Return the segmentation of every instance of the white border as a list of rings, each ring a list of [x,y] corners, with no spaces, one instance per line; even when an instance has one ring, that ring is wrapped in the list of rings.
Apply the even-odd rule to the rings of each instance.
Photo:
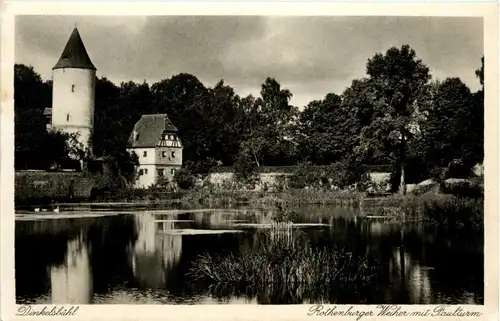
[[[14,220],[13,191],[14,182],[13,161],[14,150],[13,127],[14,16],[19,14],[100,15],[287,15],[394,16],[475,16],[484,18],[484,49],[486,65],[485,76],[485,191],[486,195],[485,238],[485,306],[462,306],[471,311],[482,311],[481,319],[498,320],[498,132],[498,5],[494,3],[373,3],[328,3],[276,2],[272,3],[254,2],[186,2],[182,3],[116,2],[37,2],[4,2],[2,10],[1,67],[1,159],[0,163],[1,217],[1,320],[28,320],[32,317],[14,317],[16,310],[14,291]],[[294,320],[307,318],[308,306],[224,305],[182,306],[176,305],[81,305],[77,315],[69,318],[78,320],[111,319],[124,320],[167,319],[191,320],[195,319],[234,320],[246,319],[265,320],[285,319]],[[436,306],[402,306],[409,311],[432,309]],[[373,306],[355,305],[358,310],[375,310]],[[351,317],[334,317],[340,319],[356,320]],[[457,320],[452,317],[440,317],[439,319]],[[371,320],[374,318],[366,317],[361,320]],[[347,306],[337,306],[343,309]]]

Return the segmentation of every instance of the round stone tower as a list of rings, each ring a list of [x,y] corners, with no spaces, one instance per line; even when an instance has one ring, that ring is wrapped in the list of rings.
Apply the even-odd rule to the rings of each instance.
[[[66,45],[58,62],[53,68],[53,89],[52,112],[52,127],[57,130],[68,133],[78,133],[78,140],[82,143],[83,147],[87,149],[92,153],[92,138],[94,119],[94,109],[95,87],[96,69],[90,59],[77,29],[75,27]]]

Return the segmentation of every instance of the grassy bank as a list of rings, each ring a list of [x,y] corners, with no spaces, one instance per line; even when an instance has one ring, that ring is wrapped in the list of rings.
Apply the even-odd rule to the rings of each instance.
[[[180,199],[181,202],[206,204],[216,206],[220,206],[244,204],[261,205],[290,204],[298,205],[303,204],[335,205],[342,206],[358,206],[363,196],[361,193],[352,192],[332,191],[323,189],[291,189],[284,192],[265,192],[237,191],[199,188],[187,191]]]
[[[375,215],[384,216],[395,220],[404,221],[423,221],[431,223],[444,230],[455,231],[469,231],[482,233],[484,225],[484,197],[464,197],[448,194],[425,194],[427,195],[414,196],[410,195],[406,196],[391,196],[380,200],[380,204],[376,208]]]
[[[187,190],[181,190],[174,192],[166,192],[160,189],[144,189],[116,191],[109,193],[104,193],[97,197],[95,201],[102,202],[116,201],[114,202],[143,201],[184,204],[187,205],[201,205],[219,207],[223,207],[248,204],[259,206],[282,204],[298,205],[305,204],[333,205],[342,206],[359,206],[363,197],[362,193],[343,191],[334,191],[323,189],[291,189],[281,192],[246,191],[216,188],[206,188],[199,187]]]
[[[336,249],[313,247],[308,244],[305,245],[288,230],[271,230],[266,233],[266,239],[253,247],[237,253],[229,253],[220,255],[212,254],[205,254],[198,257],[193,263],[188,273],[194,281],[200,281],[208,284],[238,287],[251,287],[265,293],[266,288],[274,286],[278,288],[295,288],[300,287],[307,292],[323,287],[334,288],[338,291],[353,294],[362,292],[372,286],[380,271],[380,264],[376,259],[354,254],[341,249]]]

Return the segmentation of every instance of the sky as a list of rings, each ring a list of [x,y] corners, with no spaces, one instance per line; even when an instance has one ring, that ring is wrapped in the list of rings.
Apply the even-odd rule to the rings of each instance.
[[[293,94],[291,103],[301,108],[313,100],[322,99],[329,93],[341,94],[354,80],[366,76],[366,62],[378,52],[385,53],[390,47],[408,44],[430,69],[434,79],[443,80],[448,77],[458,77],[474,91],[480,87],[474,71],[480,67],[483,51],[483,18],[450,17],[364,17],[300,16],[296,17],[270,16],[17,16],[15,36],[15,62],[33,66],[45,81],[51,78],[52,68],[58,60],[73,29],[76,25],[99,77],[105,77],[118,85],[123,81],[147,82],[151,84],[179,73],[191,73],[208,87],[212,87],[220,80],[233,87],[240,96],[259,95],[261,85],[267,77],[272,77]]]

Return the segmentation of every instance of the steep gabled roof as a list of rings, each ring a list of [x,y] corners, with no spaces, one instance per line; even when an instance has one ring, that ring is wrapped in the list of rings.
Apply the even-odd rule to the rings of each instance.
[[[89,69],[96,70],[88,55],[82,40],[79,33],[75,27],[63,51],[59,60],[53,68],[53,69],[66,68],[74,68]]]
[[[140,120],[136,123],[132,132],[130,135],[128,142],[129,147],[136,148],[142,147],[143,148],[154,148],[160,140],[163,133],[167,132],[174,133],[178,132],[177,128],[172,123],[166,114],[153,114],[149,115],[142,115]]]

